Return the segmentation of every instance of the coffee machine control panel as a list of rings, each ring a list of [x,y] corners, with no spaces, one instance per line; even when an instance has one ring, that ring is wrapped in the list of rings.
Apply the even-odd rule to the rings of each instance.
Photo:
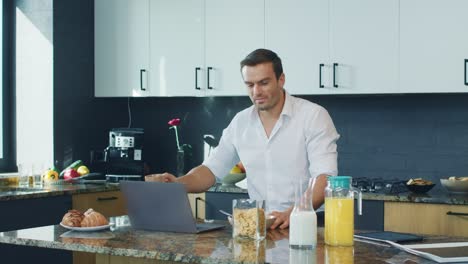
[[[134,146],[134,137],[122,136],[116,136],[115,139],[115,147],[126,148],[133,148]]]

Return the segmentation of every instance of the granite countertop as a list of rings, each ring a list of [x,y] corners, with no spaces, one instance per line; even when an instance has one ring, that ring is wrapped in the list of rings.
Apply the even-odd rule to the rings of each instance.
[[[209,188],[208,192],[217,192],[236,193],[248,193],[247,189],[244,189],[237,186],[233,184],[229,185],[225,185],[220,183],[217,183],[210,188]]]
[[[424,203],[439,204],[462,205],[468,205],[468,193],[464,194],[453,194],[448,192],[442,191],[436,191],[432,192],[429,192],[425,194],[418,194],[410,192],[407,192],[395,194],[389,194],[367,193],[363,193],[362,198],[366,200],[377,200],[393,202],[401,202]]]
[[[288,258],[317,259],[317,263],[325,263],[324,259],[332,263],[353,263],[353,258],[355,264],[364,263],[434,263],[434,262],[406,253],[401,250],[384,245],[373,244],[356,241],[354,247],[329,247],[324,245],[323,228],[318,228],[318,241],[317,248],[313,250],[289,250],[288,229],[282,230],[270,230],[266,239],[260,242],[248,241],[236,241],[231,238],[232,230],[229,225],[225,229],[198,234],[169,233],[134,230],[128,225],[128,220],[126,216],[110,218],[114,225],[110,229],[98,232],[82,232],[70,231],[58,225],[47,226],[0,233],[0,243],[59,249],[112,255],[173,261],[178,262],[213,263],[290,263]],[[425,238],[427,243],[462,241],[463,239],[435,236]],[[332,258],[338,261],[333,262]]]
[[[361,195],[364,200],[376,200],[394,202],[402,202],[423,203],[440,204],[463,205],[468,205],[468,193],[464,194],[454,194],[441,190],[429,191],[429,192],[425,194],[418,194],[410,192],[406,192],[395,194],[374,193],[366,192]],[[235,185],[224,185],[217,183],[207,191],[212,192],[216,192],[239,193],[247,193],[247,190],[240,188]]]
[[[85,193],[99,192],[108,191],[115,191],[119,190],[119,186],[115,184],[109,184],[74,184],[52,185],[46,185],[42,188],[31,188],[8,187],[4,186],[0,187],[0,201],[4,201],[22,199],[40,198],[44,197],[65,195]]]
[[[21,188],[0,186],[0,201],[5,201],[9,200],[37,198],[52,196],[56,196],[68,194],[73,194],[99,192],[108,191],[117,191],[120,189],[118,184],[74,184],[54,185],[44,186],[44,188]],[[396,194],[368,193],[363,193],[363,200],[376,200],[394,202],[401,202],[424,203],[439,204],[462,205],[468,205],[468,194],[452,194],[442,190],[436,190],[423,194],[418,194],[407,192]],[[229,193],[248,193],[246,189],[240,188],[235,185],[224,185],[217,183],[209,189],[208,192]]]

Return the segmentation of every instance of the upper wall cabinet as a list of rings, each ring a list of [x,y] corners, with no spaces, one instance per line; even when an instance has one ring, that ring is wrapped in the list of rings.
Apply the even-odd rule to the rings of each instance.
[[[288,1],[270,0],[265,2],[266,27],[265,38],[266,47],[275,50],[282,57],[286,79],[285,89],[294,94],[333,94],[390,93],[396,91],[398,86],[398,0],[386,0],[382,1],[368,0],[319,0],[315,1],[299,0]]]
[[[209,78],[206,83],[207,95],[225,96],[232,95],[247,95],[247,91],[240,72],[240,62],[247,55],[254,50],[265,46],[264,39],[264,30],[265,26],[264,15],[264,0],[206,0],[206,35],[205,46],[207,75]]]
[[[329,82],[326,73],[329,69],[329,53],[328,0],[319,0],[315,1],[305,0],[295,0],[291,1],[277,0],[269,0],[265,2],[265,47],[276,52],[282,61],[285,78],[285,90],[292,94],[323,94],[330,93],[329,89],[325,88],[324,84]]]
[[[149,95],[149,84],[148,79],[149,57],[149,0],[95,0],[95,97],[126,96],[145,96]]]
[[[154,96],[200,96],[205,94],[205,75],[206,71],[204,67],[204,27],[205,23],[204,10],[204,0],[195,0],[191,1],[177,0],[152,0],[150,4],[150,28],[151,32],[150,37],[151,54],[150,61],[151,69],[150,76],[152,88],[151,94]]]
[[[240,72],[239,63],[249,52],[264,46],[264,8],[263,1],[257,0],[202,0],[196,1],[168,0],[151,0],[150,5],[151,56],[150,65],[151,71],[150,78],[152,87],[151,95],[156,96],[221,96],[246,95],[246,90]]]
[[[330,0],[330,54],[331,82],[328,86],[334,93],[345,94],[390,93],[398,92],[398,52],[399,0]]]
[[[401,45],[400,65],[401,91],[412,93],[445,92],[468,92],[468,83],[466,71],[468,55],[468,37],[466,36],[468,24],[468,17],[466,13],[468,9],[468,1],[464,0],[403,0],[401,4],[401,27],[400,31]]]

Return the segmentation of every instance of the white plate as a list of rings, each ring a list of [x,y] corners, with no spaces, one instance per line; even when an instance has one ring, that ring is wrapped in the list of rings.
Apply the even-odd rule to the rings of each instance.
[[[110,224],[101,226],[91,227],[73,227],[67,226],[61,223],[60,224],[61,226],[67,229],[77,231],[81,231],[85,232],[96,231],[107,229],[111,226]]]

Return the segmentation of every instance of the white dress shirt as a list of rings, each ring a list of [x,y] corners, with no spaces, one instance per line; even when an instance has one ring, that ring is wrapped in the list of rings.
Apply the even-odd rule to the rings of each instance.
[[[207,166],[217,178],[222,179],[237,162],[241,161],[246,169],[248,193],[251,199],[266,200],[267,212],[276,211],[284,211],[294,204],[294,192],[301,183],[303,188],[307,187],[308,180],[321,174],[337,175],[337,149],[336,142],[339,136],[328,113],[323,107],[303,99],[294,97],[285,92],[285,102],[280,116],[268,138],[255,107],[252,106],[238,113],[223,132],[219,145],[202,164]]]

